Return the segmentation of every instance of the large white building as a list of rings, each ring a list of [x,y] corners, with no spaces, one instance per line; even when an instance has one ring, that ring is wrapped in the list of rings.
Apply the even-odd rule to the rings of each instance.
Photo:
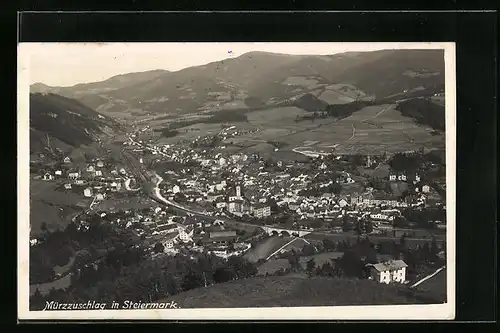
[[[392,283],[404,283],[406,280],[406,269],[407,265],[404,261],[400,260],[395,260],[376,264],[370,264],[368,265],[371,269],[370,279],[377,281],[377,282],[389,284]]]

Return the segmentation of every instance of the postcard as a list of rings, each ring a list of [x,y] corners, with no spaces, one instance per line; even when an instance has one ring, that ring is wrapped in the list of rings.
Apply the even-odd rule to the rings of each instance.
[[[19,43],[18,58],[18,319],[237,320],[412,320],[455,319],[455,198],[456,76],[454,43],[244,43]]]

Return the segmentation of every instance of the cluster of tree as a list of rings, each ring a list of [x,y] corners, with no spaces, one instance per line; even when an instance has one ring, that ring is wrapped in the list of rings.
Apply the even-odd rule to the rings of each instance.
[[[437,129],[441,131],[445,131],[445,110],[444,106],[434,103],[428,99],[418,98],[413,99],[409,99],[402,102],[398,103],[397,108],[403,115],[413,118],[419,123],[425,125],[431,126],[432,128]]]
[[[410,154],[406,153],[397,153],[389,160],[389,164],[394,171],[399,172],[413,172],[418,170],[421,166],[424,161],[422,154],[414,153]]]
[[[446,220],[446,210],[441,207],[437,208],[428,208],[420,210],[417,210],[409,208],[402,211],[403,217],[412,222],[417,223],[418,227],[427,229],[431,229],[435,227],[434,221],[442,221],[442,222]]]
[[[218,123],[239,122],[247,122],[248,120],[246,113],[248,112],[248,109],[242,109],[236,110],[232,109],[234,110],[225,110],[217,111],[214,115],[209,118],[205,119],[202,120],[201,123]]]
[[[314,258],[307,262],[306,270],[310,275],[336,277],[359,278],[367,278],[369,273],[365,264],[373,264],[378,262],[377,254],[390,255],[395,258],[402,258],[408,266],[409,279],[416,275],[418,271],[422,271],[423,266],[432,268],[444,265],[444,260],[437,255],[442,249],[437,243],[435,239],[422,245],[417,245],[416,249],[410,249],[406,243],[405,237],[402,237],[398,243],[391,241],[382,242],[377,244],[372,243],[369,238],[359,239],[354,246],[347,246],[343,250],[344,254],[341,258],[327,262],[320,266],[315,263]],[[333,251],[339,249],[328,241],[324,243],[325,252],[327,250]]]
[[[215,135],[210,137],[203,140],[199,140],[191,142],[191,148],[214,148],[218,147],[222,140],[218,135]]]
[[[105,259],[96,266],[91,266],[86,268],[73,278],[71,286],[65,291],[52,290],[48,295],[44,296],[37,293],[30,298],[30,306],[34,309],[43,308],[46,300],[79,302],[90,299],[101,302],[109,302],[113,301],[122,302],[126,300],[149,302],[157,301],[180,292],[196,288],[238,279],[242,279],[254,276],[257,272],[255,265],[240,257],[231,257],[226,261],[213,255],[201,254],[195,259],[191,259],[189,255],[178,254],[174,257],[167,256],[151,260],[125,261],[120,259],[125,254],[121,253]]]
[[[327,112],[329,116],[334,117],[343,118],[347,117],[353,113],[365,107],[373,104],[372,102],[364,101],[354,101],[354,102],[343,104],[331,104],[327,106],[326,111]]]
[[[128,247],[134,246],[139,240],[136,235],[127,229],[119,229],[103,220],[99,215],[93,215],[86,218],[89,225],[88,230],[84,228],[78,229],[75,223],[71,222],[64,230],[56,230],[52,232],[45,231],[42,242],[38,245],[30,247],[30,284],[36,284],[50,281],[54,279],[54,266],[63,266],[67,264],[72,256],[77,256],[71,270],[73,270],[99,258],[99,249],[111,249],[122,245]],[[81,252],[87,250],[90,256],[86,257]]]
[[[311,197],[318,197],[324,194],[325,193],[340,194],[342,187],[339,183],[334,182],[334,183],[322,188],[318,186],[305,189],[301,190],[299,193],[300,196]]]
[[[169,127],[165,128],[164,128],[156,130],[154,131],[161,132],[162,136],[166,138],[174,137],[178,135],[179,133],[177,130],[171,129]]]

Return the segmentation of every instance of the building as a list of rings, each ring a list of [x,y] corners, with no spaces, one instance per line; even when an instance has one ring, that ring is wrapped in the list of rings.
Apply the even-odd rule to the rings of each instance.
[[[222,201],[223,202],[217,202],[216,204],[216,208],[221,209],[221,208],[225,208],[227,205],[227,203]]]
[[[253,207],[253,215],[258,218],[263,218],[271,215],[271,209],[269,205],[261,204],[259,204]]]
[[[230,201],[228,205],[228,211],[232,213],[237,212],[241,212],[243,207],[243,201],[241,200],[232,200],[234,201]]]
[[[169,250],[173,249],[179,238],[179,233],[177,232],[171,234],[166,236],[162,241],[162,243],[164,247],[165,250]]]
[[[96,196],[96,200],[102,201],[103,199],[104,201],[105,196],[106,195],[102,193],[98,193]]]
[[[299,207],[300,205],[295,201],[290,201],[288,204],[288,208],[293,211],[296,211]]]
[[[206,244],[219,245],[226,245],[230,242],[235,240],[237,237],[236,231],[232,230],[228,230],[230,231],[219,231],[211,232],[207,235],[209,236],[201,241]]]
[[[85,189],[84,192],[84,196],[87,197],[91,197],[92,195],[92,188],[89,187]]]
[[[102,174],[103,175],[101,170],[96,170],[94,175],[97,176],[101,176],[102,178]]]
[[[79,178],[80,177],[80,173],[78,172],[71,172],[68,174],[68,178],[71,180],[75,180]]]
[[[66,189],[71,189],[72,187],[72,185],[68,183],[69,184],[65,184],[64,187]]]
[[[96,166],[100,168],[104,167],[104,163],[103,162],[99,160],[96,165],[98,165]]]
[[[406,280],[406,271],[407,265],[404,261],[400,260],[393,260],[385,262],[374,264],[369,264],[366,266],[370,267],[370,279],[377,281],[377,282],[389,284],[392,283],[404,283]]]
[[[342,208],[343,208],[348,205],[348,203],[346,199],[342,198],[342,199],[338,201],[338,205]]]
[[[427,185],[423,185],[422,188],[422,192],[425,193],[429,193],[430,191],[430,186]]]
[[[398,177],[394,174],[390,174],[389,176],[389,180],[391,181],[395,181],[397,178]]]
[[[154,230],[160,234],[166,234],[176,232],[178,232],[178,228],[176,224],[170,224],[169,223],[165,224],[157,225],[156,230]]]
[[[94,166],[93,165],[89,165],[88,167],[87,165],[86,171],[89,172],[94,172],[95,170]]]
[[[49,173],[45,173],[43,177],[43,180],[53,180],[54,177]]]
[[[181,241],[185,242],[189,242],[193,240],[192,238],[194,233],[194,228],[191,226],[189,226],[185,228],[179,228],[179,237]]]
[[[55,170],[55,175],[60,176],[62,176],[62,171],[61,170],[57,170],[56,172]]]
[[[174,187],[173,185],[172,192],[175,194],[180,192],[180,187],[178,185],[175,185]]]
[[[71,159],[69,157],[65,157],[63,161],[63,162],[67,164],[71,163]]]

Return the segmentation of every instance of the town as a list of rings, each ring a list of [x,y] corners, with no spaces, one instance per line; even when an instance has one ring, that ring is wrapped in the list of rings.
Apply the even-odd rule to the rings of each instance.
[[[76,165],[69,156],[60,155],[60,162],[47,165],[33,161],[34,179],[56,183],[60,191],[75,193],[89,200],[89,207],[71,219],[79,230],[89,230],[91,222],[97,218],[134,234],[141,246],[149,248],[151,259],[161,255],[173,256],[182,253],[192,256],[202,253],[212,254],[226,260],[231,257],[252,257],[250,253],[269,237],[284,237],[288,243],[257,258],[260,263],[282,257],[295,250],[288,240],[333,241],[342,242],[367,237],[373,240],[398,240],[403,237],[417,246],[432,241],[444,242],[446,230],[443,179],[438,165],[426,159],[424,153],[419,151],[391,156],[336,155],[333,148],[331,154],[308,158],[305,162],[293,162],[263,158],[256,154],[225,154],[222,142],[238,134],[236,126],[223,127],[218,134],[174,145],[160,145],[155,142],[154,132],[148,127],[139,128],[128,134],[120,149],[124,163],[114,163],[108,156],[100,156]],[[120,211],[113,208],[104,210],[105,202],[135,197],[143,197],[155,203],[148,208]],[[382,272],[390,271],[379,267],[397,267],[398,272],[407,265],[396,256],[383,256],[376,263],[368,264]],[[33,236],[30,242],[34,247],[44,240]],[[395,275],[397,281],[409,283],[404,276]],[[389,283],[388,279],[379,273],[377,280]],[[444,257],[444,244],[440,255]]]

